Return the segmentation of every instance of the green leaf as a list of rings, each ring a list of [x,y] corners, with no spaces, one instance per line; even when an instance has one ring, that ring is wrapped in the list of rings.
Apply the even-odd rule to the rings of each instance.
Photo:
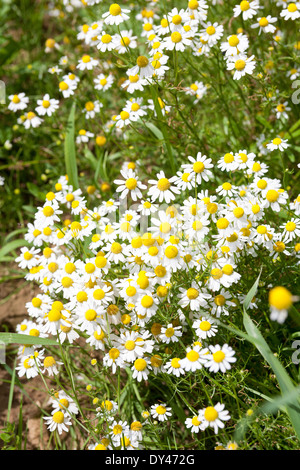
[[[76,104],[77,103],[73,102],[69,116],[67,124],[64,149],[65,153],[65,158],[66,172],[69,179],[69,183],[73,186],[74,190],[78,188],[78,174],[76,158],[75,135],[75,114]]]
[[[290,377],[281,363],[272,352],[259,330],[255,325],[245,310],[243,318],[244,322],[244,326],[247,332],[253,339],[253,343],[260,353],[268,363],[272,369],[278,381],[282,394],[292,393],[295,387]],[[300,440],[300,408],[298,398],[294,398],[286,407],[289,417],[299,440]]]
[[[265,397],[266,401],[260,406],[256,408],[251,416],[246,416],[241,419],[237,425],[234,435],[234,441],[238,443],[244,436],[250,423],[258,416],[262,414],[266,415],[275,413],[279,410],[285,412],[285,406],[289,404],[293,400],[298,399],[300,395],[300,387],[294,387],[292,391],[281,395],[277,395],[275,398]]]
[[[16,333],[0,333],[0,342],[2,342],[5,344],[13,344],[30,345],[35,344],[45,346],[59,346],[59,343],[52,339],[46,338],[41,338],[33,336],[20,334]]]
[[[149,123],[145,123],[146,127],[152,132],[157,139],[163,142],[164,141],[164,137],[161,131],[152,123],[148,122]]]
[[[261,274],[261,270],[260,273],[254,284],[250,290],[249,291],[244,301],[243,306],[244,309],[247,310],[252,300],[256,294],[259,282],[259,281]]]
[[[38,187],[38,186],[33,183],[29,182],[26,183],[26,184],[29,191],[36,199],[44,201],[45,199],[45,193],[41,191]]]
[[[27,246],[29,245],[26,240],[22,239],[17,239],[8,243],[1,248],[0,253],[0,262],[4,259],[7,254],[12,252],[18,248],[22,247]]]

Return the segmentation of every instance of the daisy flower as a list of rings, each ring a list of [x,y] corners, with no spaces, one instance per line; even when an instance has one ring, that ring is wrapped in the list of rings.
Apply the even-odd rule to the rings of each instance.
[[[199,419],[203,424],[203,428],[212,427],[214,430],[215,434],[217,434],[219,429],[224,429],[224,421],[230,420],[230,416],[227,410],[224,409],[226,406],[218,402],[215,406],[209,406],[199,411]]]
[[[59,105],[59,100],[54,99],[50,99],[50,98],[49,94],[45,94],[42,100],[38,100],[37,103],[36,111],[38,115],[44,116],[46,113],[48,117],[49,116],[50,116],[58,109]]]
[[[124,54],[128,52],[128,48],[136,49],[137,45],[137,36],[133,36],[132,30],[122,30],[121,32],[120,30],[120,35],[116,35],[115,38],[115,48],[120,54]]]
[[[134,115],[134,117],[139,118],[146,115],[147,113],[146,111],[147,107],[142,105],[144,99],[140,98],[131,98],[131,99],[127,101],[125,107],[124,106],[124,111],[128,111],[131,115]]]
[[[277,18],[271,17],[271,15],[266,16],[268,17],[264,17],[258,18],[258,23],[251,25],[251,28],[259,28],[259,34],[261,34],[261,32],[268,33],[273,33],[276,31],[276,27],[271,23],[275,23],[277,20]]]
[[[177,8],[173,8],[168,14],[167,17],[167,21],[171,32],[178,31],[182,29],[183,24],[189,20],[189,16],[187,11],[183,9],[179,10]]]
[[[202,307],[207,306],[207,302],[211,297],[211,295],[205,291],[201,290],[196,282],[192,282],[191,287],[187,288],[189,289],[179,288],[181,293],[180,298],[178,305],[181,305],[183,307],[189,306],[192,311],[198,311]]]
[[[94,80],[94,86],[96,90],[105,91],[109,89],[112,85],[114,81],[114,77],[110,74],[106,74],[100,73]]]
[[[203,41],[207,41],[207,43],[210,47],[216,44],[218,40],[222,37],[224,28],[223,26],[218,24],[217,22],[213,23],[213,24],[209,22],[205,25],[204,29],[200,30],[201,37]]]
[[[223,157],[218,160],[217,167],[222,170],[220,171],[225,171],[230,172],[235,170],[236,168],[237,170],[238,165],[235,158],[233,153],[226,153]]]
[[[290,242],[296,238],[300,238],[300,220],[295,218],[293,218],[283,225],[279,227],[283,229],[283,242]]]
[[[86,129],[80,129],[76,138],[76,144],[85,143],[89,142],[89,139],[94,137],[94,134],[90,132],[85,130]]]
[[[22,356],[20,362],[20,363],[16,368],[18,375],[20,378],[24,376],[28,379],[36,377],[38,374],[38,366],[40,366],[40,363],[38,359],[38,352],[37,352],[33,354],[35,355],[26,356]]]
[[[286,319],[288,315],[288,311],[292,305],[293,301],[293,296],[289,290],[282,286],[276,286],[270,290],[268,298],[270,309],[270,318],[272,321],[276,321],[280,324],[283,324]]]
[[[72,425],[71,419],[69,414],[64,412],[60,410],[59,411],[53,410],[50,417],[43,417],[48,428],[50,432],[57,430],[60,435],[64,431],[68,432],[69,430],[68,426]]]
[[[288,19],[294,20],[298,19],[300,16],[300,2],[292,2],[287,5],[287,8],[285,8],[281,11],[280,16],[284,18],[286,20],[290,20]]]
[[[152,64],[146,56],[138,56],[137,60],[136,61],[136,65],[128,70],[126,71],[127,75],[132,76],[139,75],[140,79],[146,78],[153,75],[153,74],[155,70]]]
[[[180,358],[175,357],[171,359],[165,364],[165,369],[167,373],[173,375],[177,377],[180,377],[180,375],[184,375],[186,373],[185,372],[181,365],[181,361]]]
[[[216,372],[220,371],[224,373],[231,368],[231,363],[236,361],[235,355],[235,351],[231,347],[226,344],[225,343],[222,347],[218,345],[215,346],[209,345],[210,354],[207,355],[207,361],[205,365],[209,370],[211,372]]]
[[[276,118],[278,119],[282,118],[284,119],[288,119],[288,115],[287,111],[290,111],[291,109],[288,105],[288,101],[283,102],[285,103],[281,103],[276,106],[276,111],[275,109],[276,114]]]
[[[187,418],[185,421],[186,428],[190,430],[193,433],[198,433],[201,429],[203,432],[204,428],[204,427],[200,419],[199,420],[199,415],[195,414],[192,418]]]
[[[285,140],[280,137],[277,137],[273,139],[272,142],[268,143],[267,146],[268,150],[272,151],[275,150],[279,149],[280,151],[284,151],[290,145],[287,143],[288,141],[286,138]]]
[[[208,158],[200,152],[198,152],[196,158],[192,157],[193,156],[188,156],[188,160],[192,163],[184,164],[183,163],[182,167],[185,171],[190,173],[192,175],[192,179],[194,179],[195,183],[201,185],[202,179],[207,182],[212,177],[212,173],[210,170],[213,166],[211,158]]]
[[[30,269],[35,266],[39,265],[39,260],[37,256],[36,256],[40,251],[40,249],[31,248],[29,249],[26,247],[22,247],[19,255],[15,260],[15,261],[21,269]]]
[[[44,368],[42,371],[42,373],[43,373],[47,372],[49,376],[57,375],[59,372],[58,367],[56,366],[63,365],[63,362],[57,362],[54,358],[53,356],[48,356],[44,358],[43,364]]]
[[[225,52],[225,56],[235,56],[246,51],[248,49],[249,45],[249,41],[246,35],[242,33],[238,33],[240,34],[228,36],[226,42],[222,42],[220,46],[221,52]]]
[[[128,75],[128,79],[124,81],[121,85],[121,87],[126,89],[127,92],[131,94],[135,92],[137,90],[142,91],[144,90],[144,86],[147,85],[147,80],[142,78],[139,74],[132,75],[128,69],[126,73]]]
[[[138,380],[136,381],[140,382],[143,380],[147,380],[149,374],[152,369],[150,362],[148,358],[139,358],[135,360],[133,365],[132,365],[131,369],[133,373],[132,378]]]
[[[116,45],[115,38],[116,37],[112,36],[104,31],[102,31],[98,38],[99,41],[96,48],[102,52],[110,51],[114,49],[115,49]]]
[[[110,5],[109,10],[109,11],[103,14],[102,17],[104,20],[105,24],[110,25],[117,25],[117,26],[123,22],[129,19],[129,16],[126,14],[131,12],[129,11],[131,10],[123,9],[116,3]]]
[[[213,319],[206,317],[201,317],[193,322],[192,327],[194,329],[196,334],[199,339],[206,339],[215,336],[218,330],[218,328]]]
[[[29,102],[29,99],[23,92],[18,94],[13,95],[9,95],[8,99],[9,97],[10,102],[8,106],[8,109],[14,112],[25,109],[27,106]]]
[[[69,413],[70,415],[74,414],[74,415],[78,414],[79,411],[77,406],[74,401],[67,393],[62,390],[59,390],[61,391],[55,393],[53,398],[52,405],[54,411],[58,411],[60,410],[67,414]]]
[[[172,415],[172,409],[171,407],[167,407],[165,403],[160,403],[162,404],[155,404],[150,407],[150,411],[152,418],[156,419],[161,422],[168,421],[169,419]]]
[[[171,178],[170,179],[166,178],[164,171],[160,171],[156,176],[158,180],[149,180],[149,184],[152,185],[149,190],[147,194],[151,197],[151,201],[154,202],[158,199],[160,203],[164,201],[168,204],[176,198],[176,194],[180,194],[180,190],[175,186],[171,184],[176,180],[176,176]]]
[[[91,101],[89,101],[85,103],[85,108],[81,111],[85,113],[86,120],[87,119],[93,118],[100,112],[100,108],[104,107],[102,106],[104,105],[97,100],[93,102]]]
[[[23,124],[26,129],[32,128],[36,128],[40,126],[43,121],[43,119],[39,118],[34,112],[30,111],[29,112],[25,114]]]
[[[235,6],[234,9],[234,17],[236,17],[240,15],[242,15],[243,20],[247,20],[252,18],[257,14],[257,10],[260,8],[259,1],[255,0],[252,1],[242,0],[240,4]]]
[[[196,344],[198,345],[196,345],[192,347],[188,347],[186,350],[186,354],[185,358],[181,359],[180,364],[181,362],[181,367],[187,372],[195,372],[196,370],[200,370],[206,362],[207,361],[207,357],[208,349],[201,349],[200,345]]]
[[[64,80],[62,80],[59,84],[59,90],[62,94],[64,98],[68,98],[72,95],[73,95],[77,87],[77,83],[72,83],[72,84]]]
[[[185,31],[181,29],[179,33],[179,31],[173,31],[170,36],[165,37],[163,43],[163,47],[167,50],[171,51],[172,50],[183,52],[186,48],[187,47],[191,45],[190,33],[183,32]]]
[[[180,326],[174,327],[171,323],[166,326],[168,327],[162,327],[161,330],[161,334],[159,335],[159,339],[164,343],[168,344],[172,342],[178,342],[178,338],[182,336],[182,327]]]
[[[229,57],[227,59],[227,70],[234,70],[233,80],[238,80],[247,74],[251,75],[252,74],[256,64],[256,62],[254,59],[254,55],[250,56],[252,57],[247,57],[247,56],[243,54],[238,54],[240,55]]]
[[[97,59],[94,59],[90,56],[86,54],[84,55],[83,55],[81,59],[78,61],[77,68],[82,71],[87,70],[91,70],[97,66],[99,62]]]

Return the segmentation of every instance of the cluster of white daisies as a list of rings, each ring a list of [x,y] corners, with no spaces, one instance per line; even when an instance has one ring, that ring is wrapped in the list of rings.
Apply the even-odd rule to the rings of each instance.
[[[115,3],[96,21],[81,26],[76,38],[84,43],[85,52],[76,64],[70,64],[70,59],[65,55],[60,58],[58,64],[48,69],[51,74],[59,75],[59,92],[63,98],[72,97],[85,77],[85,73],[80,77],[81,72],[96,71],[89,83],[93,82],[94,92],[99,98],[85,102],[83,110],[86,119],[100,118],[100,111],[103,106],[101,96],[114,85],[126,91],[129,95],[125,104],[118,114],[113,114],[103,125],[107,132],[114,125],[118,133],[123,127],[142,119],[148,112],[156,110],[152,98],[138,97],[131,98],[130,95],[146,91],[149,86],[164,80],[172,68],[177,76],[176,65],[173,61],[173,52],[184,55],[187,50],[195,56],[212,56],[212,49],[217,46],[223,54],[227,70],[231,72],[234,80],[238,80],[246,74],[252,75],[256,67],[256,58],[249,52],[249,39],[246,31],[240,28],[233,34],[227,35],[222,24],[214,20],[209,21],[210,11],[207,0],[188,0],[186,8],[173,7],[170,11],[160,13],[158,2],[149,2],[146,7],[137,13],[135,8],[131,11]],[[278,17],[264,13],[264,8],[257,0],[249,1],[243,0],[232,9],[233,18],[242,17],[245,25],[272,40],[272,45],[282,39],[282,34],[278,27]],[[59,100],[45,94],[37,103],[36,109],[27,110],[17,121],[27,129],[39,127],[43,122],[44,116],[52,116],[60,106]],[[275,5],[281,8],[280,17],[287,21],[299,20],[300,14],[300,4],[278,0]],[[127,68],[121,83],[116,84],[116,79],[113,69],[113,62],[109,59],[105,61],[105,53],[114,52],[120,59],[126,57]],[[10,95],[8,109],[14,112],[23,111],[28,107],[29,99],[23,92]],[[198,79],[184,89],[185,93],[193,97],[196,104],[207,92],[207,85]],[[274,111],[277,118],[287,118],[290,109],[286,102],[279,102]],[[81,128],[76,139],[78,143],[87,142],[94,137],[94,133]],[[50,38],[46,40],[45,53],[62,49],[54,39]],[[299,76],[300,70],[297,66],[286,73],[293,81]],[[170,112],[170,106],[159,98],[162,114]],[[128,21],[134,19],[135,30],[128,28]],[[63,68],[73,65],[72,72],[65,73]],[[146,47],[146,53],[137,56],[136,52]],[[100,2],[86,2],[88,7]],[[66,3],[67,10],[72,6]]]
[[[115,179],[116,191],[115,196],[90,209],[80,189],[74,189],[65,176],[61,177],[53,190],[47,193],[45,203],[37,209],[33,222],[29,223],[25,239],[32,247],[24,246],[16,260],[20,268],[28,271],[25,278],[38,284],[42,292],[26,304],[29,316],[17,328],[17,332],[41,338],[54,337],[62,344],[73,344],[80,337],[85,339],[88,349],[101,352],[103,366],[114,374],[121,369],[130,367],[133,378],[139,382],[151,379],[152,374],[171,374],[175,379],[200,370],[215,374],[227,372],[236,360],[235,352],[229,345],[216,343],[220,317],[232,316],[243,302],[243,273],[238,270],[245,256],[276,258],[280,256],[299,258],[300,214],[300,198],[290,202],[288,192],[282,188],[280,180],[268,178],[268,167],[258,160],[253,152],[241,151],[234,153],[227,153],[217,161],[217,168],[229,174],[245,175],[248,184],[237,185],[229,178],[214,190],[200,189],[214,179],[212,160],[199,152],[195,157],[189,156],[174,176],[168,178],[162,170],[152,179],[141,181],[135,163],[124,163],[120,179]],[[19,376],[34,377],[39,373],[58,374],[63,364],[36,345],[20,347],[18,371]],[[272,319],[282,323],[288,314],[287,307],[276,300],[272,304]],[[286,220],[279,226],[267,222],[281,210],[286,210]],[[257,308],[258,299],[253,299],[249,308]]]

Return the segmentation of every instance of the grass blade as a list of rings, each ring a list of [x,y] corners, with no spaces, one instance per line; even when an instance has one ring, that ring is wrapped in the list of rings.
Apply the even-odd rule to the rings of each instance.
[[[59,346],[59,342],[58,344],[54,339],[44,338],[35,337],[30,335],[26,335],[15,333],[0,333],[0,341],[4,343],[5,344],[13,344],[30,345],[34,344],[48,346]]]
[[[65,158],[66,172],[69,179],[69,183],[73,186],[74,190],[78,188],[78,174],[76,158],[75,135],[75,112],[76,106],[75,101],[72,105],[67,124],[67,127],[65,139],[65,144],[64,148],[65,152]]]

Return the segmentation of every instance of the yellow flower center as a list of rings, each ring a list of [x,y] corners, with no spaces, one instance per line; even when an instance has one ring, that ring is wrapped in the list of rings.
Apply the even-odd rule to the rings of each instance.
[[[193,165],[193,171],[198,174],[198,173],[202,173],[205,168],[204,164],[201,162],[195,162]]]
[[[111,252],[115,254],[118,254],[122,252],[122,248],[121,244],[117,242],[113,242],[111,246]]]
[[[250,7],[250,5],[248,1],[244,0],[240,3],[240,8],[242,12],[243,10],[243,12],[248,10]]]
[[[228,153],[227,152],[224,156],[224,162],[227,163],[232,163],[234,160],[234,156],[232,154]]]
[[[116,4],[112,4],[109,9],[109,13],[113,16],[117,16],[120,15],[121,11],[121,7],[118,4],[114,3]]]
[[[297,5],[294,3],[290,3],[288,6],[288,11],[292,13],[296,11],[297,11]]]
[[[199,293],[197,289],[193,288],[189,288],[186,293],[187,297],[191,300],[196,299],[199,295]]]
[[[123,121],[124,121],[128,119],[130,115],[127,111],[121,111],[120,116]]]
[[[240,59],[239,59],[235,62],[235,66],[236,70],[240,71],[244,69],[246,64],[246,62],[244,60]]]
[[[160,178],[157,184],[157,188],[161,191],[165,191],[169,189],[171,185],[168,179],[166,178]]]
[[[236,47],[239,43],[240,41],[237,35],[233,35],[229,38],[228,42],[231,47]]]
[[[269,23],[270,22],[266,19],[268,18],[262,17],[259,21],[259,25],[262,27],[266,27]]]
[[[166,413],[166,408],[164,406],[160,405],[156,408],[156,410],[157,414],[162,415]]]
[[[269,190],[266,195],[266,199],[270,202],[272,203],[277,201],[277,200],[279,196],[279,195],[278,191],[274,190]]]
[[[60,424],[64,422],[64,415],[62,411],[58,411],[54,413],[52,418],[55,423]]]
[[[141,299],[141,305],[145,308],[149,308],[153,305],[153,301],[154,302],[152,297],[147,295],[145,296]]]
[[[208,35],[212,35],[215,34],[215,30],[216,31],[214,26],[209,26],[206,28],[206,32]]]
[[[137,59],[137,65],[141,68],[143,68],[147,66],[149,62],[147,58],[148,57],[143,56],[139,56]]]
[[[97,312],[96,311],[92,309],[88,309],[85,313],[85,319],[88,321],[93,321],[95,320],[97,316]]]
[[[182,37],[180,33],[176,31],[171,34],[171,41],[174,43],[179,43],[181,41]]]
[[[220,294],[215,297],[214,301],[217,306],[222,306],[224,305],[226,300],[224,296]]]
[[[178,250],[176,246],[168,246],[165,251],[165,256],[170,259],[175,258],[178,254]]]
[[[196,362],[199,358],[199,353],[196,351],[192,350],[188,352],[186,356],[189,361],[192,362]]]
[[[220,350],[213,353],[213,360],[218,363],[222,362],[224,360],[225,356],[224,352]]]
[[[229,221],[225,218],[222,218],[218,219],[218,220],[216,224],[218,229],[226,229],[228,227],[229,223]]]
[[[219,279],[223,276],[223,271],[218,268],[214,268],[213,270],[212,268],[211,275],[213,278],[214,279],[218,280]]]
[[[211,422],[216,420],[218,416],[218,412],[216,411],[214,407],[210,406],[205,409],[204,416],[207,421]],[[244,2],[247,3],[249,2]]]
[[[211,328],[211,324],[210,322],[205,320],[206,321],[201,321],[200,326],[199,324],[199,328],[203,331],[209,331]]]
[[[197,416],[194,416],[192,419],[192,423],[194,426],[198,426],[201,424],[201,420],[200,422]]]
[[[174,15],[172,19],[172,23],[176,25],[179,25],[182,21],[182,17],[178,14],[176,15]]]
[[[14,95],[12,99],[12,101],[15,105],[16,104],[20,103],[21,100],[20,99],[18,96],[19,95]]]
[[[136,188],[137,184],[137,180],[134,178],[130,178],[126,180],[125,184],[126,188],[130,190],[134,190]],[[127,112],[128,116],[130,115]]]
[[[84,55],[82,58],[82,62],[85,63],[86,63],[90,62],[91,58],[89,55]]]
[[[45,217],[49,217],[53,215],[54,213],[54,209],[50,206],[45,206],[43,209],[43,213]]]
[[[171,337],[173,336],[175,331],[174,328],[170,327],[171,328],[167,328],[165,332],[166,337],[170,338]]]
[[[56,363],[55,359],[51,356],[49,356],[44,359],[44,367],[46,368],[54,366]]]
[[[269,295],[269,304],[279,310],[286,310],[290,308],[292,304],[292,296],[291,292],[284,287],[280,286],[279,286],[270,290]]]
[[[130,43],[130,38],[126,37],[122,37],[121,40],[121,45],[125,46],[126,48]]]
[[[291,221],[287,223],[285,227],[286,230],[290,232],[294,231],[296,228],[296,224],[293,222]]]
[[[133,340],[130,340],[126,341],[125,345],[124,345],[127,350],[130,351],[134,350],[136,345],[134,341]]]
[[[135,369],[139,371],[143,371],[147,367],[147,363],[144,359],[140,358],[136,360],[135,359],[134,365]]]

